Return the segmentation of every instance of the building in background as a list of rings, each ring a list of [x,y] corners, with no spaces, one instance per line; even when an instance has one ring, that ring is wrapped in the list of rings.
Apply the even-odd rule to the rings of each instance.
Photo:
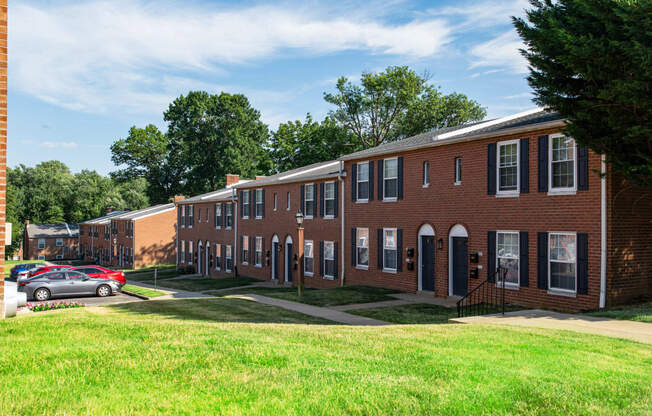
[[[129,211],[113,211],[108,213],[104,216],[85,221],[79,224],[79,238],[80,256],[82,259],[100,264],[111,264],[111,235],[110,224],[111,218],[127,213]]]
[[[28,260],[67,260],[78,259],[80,255],[79,244],[79,226],[75,224],[30,224],[28,220],[25,225],[23,244],[23,259]]]

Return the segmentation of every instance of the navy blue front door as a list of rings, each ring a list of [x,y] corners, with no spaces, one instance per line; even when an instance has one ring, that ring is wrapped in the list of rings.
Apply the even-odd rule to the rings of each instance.
[[[468,237],[453,237],[453,294],[457,296],[465,296],[468,291]]]
[[[292,271],[294,266],[292,249],[293,245],[291,243],[287,243],[286,246],[286,281],[288,282],[292,282]]]
[[[278,241],[273,243],[272,254],[273,258],[272,261],[273,267],[272,274],[272,279],[277,280],[278,278],[278,267],[279,259],[278,257],[279,245]]]
[[[421,251],[420,255],[421,259],[421,269],[422,291],[434,291],[435,269],[435,265],[434,236],[421,236]]]

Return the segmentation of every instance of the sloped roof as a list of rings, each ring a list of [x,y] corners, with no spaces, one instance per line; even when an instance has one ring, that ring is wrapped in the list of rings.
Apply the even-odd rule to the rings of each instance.
[[[124,210],[122,211],[115,211],[111,212],[104,216],[85,221],[80,223],[80,225],[90,224],[91,225],[101,225],[108,224],[113,217],[129,212]]]
[[[139,210],[134,211],[130,211],[117,216],[112,217],[111,220],[135,220],[146,217],[159,214],[170,210],[174,209],[175,205],[174,203],[170,203],[166,204],[162,204],[153,206]]]
[[[79,226],[76,224],[65,224],[28,224],[26,227],[28,238],[77,238],[79,235]]]
[[[176,202],[177,205],[191,204],[195,203],[214,202],[222,201],[231,199],[233,192],[233,188],[239,185],[251,182],[254,182],[251,180],[240,180],[235,184],[221,189],[198,195]]]
[[[556,113],[537,108],[502,118],[488,120],[452,127],[434,130],[400,140],[383,144],[379,146],[343,156],[342,160],[352,160],[427,147],[441,145],[463,141],[483,138],[505,134],[515,133],[521,130],[532,130],[549,126],[563,126],[564,120]]]
[[[332,161],[321,162],[299,168],[269,176],[240,185],[236,185],[235,188],[250,188],[262,186],[266,186],[284,183],[299,182],[338,176],[340,162],[337,160],[330,160]]]

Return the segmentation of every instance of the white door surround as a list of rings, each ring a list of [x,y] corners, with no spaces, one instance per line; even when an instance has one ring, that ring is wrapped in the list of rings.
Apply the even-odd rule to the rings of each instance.
[[[210,242],[206,241],[205,254],[205,261],[204,270],[203,274],[208,277],[209,275],[210,277]]]

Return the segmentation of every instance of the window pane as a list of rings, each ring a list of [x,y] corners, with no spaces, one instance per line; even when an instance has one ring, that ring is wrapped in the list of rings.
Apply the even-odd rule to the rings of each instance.
[[[551,288],[565,289],[566,290],[575,291],[575,263],[565,263],[551,262],[550,267],[550,284]]]
[[[361,163],[363,164],[358,164],[358,171],[357,173],[358,181],[368,181],[369,177],[369,164],[367,163]]]
[[[305,188],[305,197],[306,201],[309,200],[313,200],[314,198],[314,190],[312,185],[306,185]]]
[[[325,214],[328,215],[334,215],[335,211],[335,201],[333,200],[326,200],[325,203],[325,210],[326,210]]]
[[[357,252],[357,264],[360,265],[368,266],[369,262],[369,252],[368,248],[364,248],[358,247]]]
[[[385,230],[384,233],[385,237],[384,240],[384,247],[388,249],[395,249],[396,247],[396,241],[395,237],[396,231],[394,230]]]
[[[502,269],[506,269],[507,271],[505,278],[506,283],[519,284],[518,267],[518,259],[509,259],[501,258],[499,260],[499,264]],[[497,279],[500,280],[501,278]]]
[[[367,182],[359,182],[358,185],[358,194],[357,198],[361,200],[365,200],[369,198],[369,183]]]
[[[398,180],[396,179],[387,179],[383,182],[385,182],[385,190],[384,197],[387,198],[396,198],[397,196],[397,190]]]
[[[306,242],[304,246],[304,257],[307,257],[312,258],[313,256],[313,244],[311,240],[310,242]]]
[[[385,249],[384,252],[384,268],[389,269],[396,269],[397,257],[396,253],[397,253],[395,249]]]
[[[335,183],[326,183],[325,186],[325,199],[334,199],[335,197],[335,192],[334,187],[335,189]]]
[[[500,151],[499,156],[499,190],[505,191],[508,190],[517,190],[518,160],[518,147],[516,143],[511,144],[503,145],[499,146]]]
[[[398,161],[399,160],[395,159],[384,160],[384,178],[396,178],[398,175]]]
[[[565,137],[553,137],[552,142],[551,178],[553,188],[570,188],[574,187],[575,166],[574,142],[571,138]]]
[[[366,229],[357,229],[357,246],[360,247],[364,247],[368,248],[369,244],[369,233],[368,229],[364,228]]]
[[[324,247],[325,258],[328,259],[334,259],[334,243],[330,242],[325,242]]]
[[[314,273],[314,259],[312,258],[304,258],[304,269],[306,273]]]
[[[312,215],[314,206],[314,202],[311,200],[312,201],[307,201],[305,202],[306,210],[306,215]]]
[[[552,261],[575,262],[576,252],[576,243],[574,235],[568,235],[552,234],[550,237],[550,258]]]
[[[325,275],[327,276],[331,276],[331,277],[335,275],[335,264],[334,260],[326,260],[325,263]]]

